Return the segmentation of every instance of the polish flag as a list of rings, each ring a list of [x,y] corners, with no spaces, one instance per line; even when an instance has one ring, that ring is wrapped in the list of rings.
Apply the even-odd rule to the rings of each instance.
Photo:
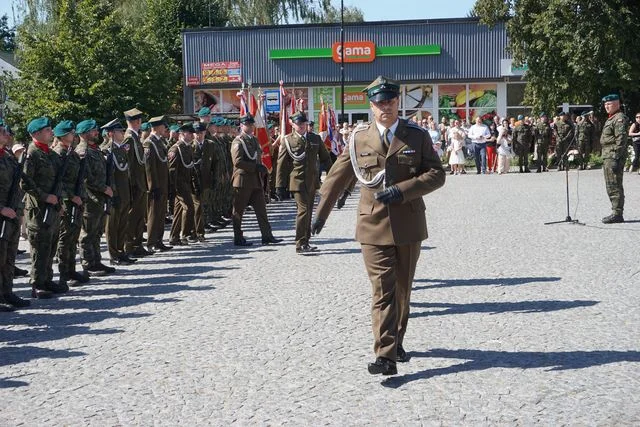
[[[269,171],[271,171],[273,166],[270,151],[270,141],[266,126],[266,114],[264,110],[264,96],[259,96],[261,103],[257,102],[254,94],[250,91],[249,98],[249,111],[254,118],[255,122],[255,133],[262,151],[262,163],[266,166]]]

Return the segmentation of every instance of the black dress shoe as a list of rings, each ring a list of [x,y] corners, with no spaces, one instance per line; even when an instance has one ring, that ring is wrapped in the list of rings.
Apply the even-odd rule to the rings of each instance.
[[[66,282],[66,281],[55,282],[53,281],[47,281],[44,285],[44,289],[45,289],[56,294],[60,294],[65,293],[69,291],[69,288]]]
[[[407,354],[403,347],[401,345],[397,345],[397,350],[396,361],[401,363],[408,362],[410,358]]]
[[[618,214],[612,214],[602,219],[602,223],[607,224],[620,223],[624,223],[624,219],[622,215]]]
[[[129,264],[133,264],[133,263],[137,262],[137,259],[131,257],[125,253],[126,254],[121,255],[121,259],[129,263]]]
[[[172,249],[174,249],[170,246],[165,245],[161,242],[154,246],[156,249],[162,252],[168,251]]]
[[[397,370],[396,363],[389,359],[381,357],[377,357],[375,362],[368,364],[368,372],[371,374],[393,375],[397,374]]]
[[[115,273],[116,269],[112,267],[107,266],[99,262],[95,264],[86,268],[90,275],[94,275],[99,276]]]
[[[270,237],[262,239],[262,244],[266,245],[269,244],[276,244],[282,242],[282,239],[275,238],[274,236],[270,236]]]
[[[74,271],[69,274],[69,279],[68,283],[72,286],[76,286],[82,284],[88,283],[90,281],[90,277],[87,271],[80,272],[82,273]]]
[[[248,246],[252,246],[253,244],[252,242],[248,242],[245,238],[241,237],[243,238],[238,238],[234,239],[234,245],[237,246],[241,246],[245,247]]]
[[[25,254],[26,252],[26,250],[24,250],[18,249],[17,251],[17,255]]]
[[[28,276],[28,271],[24,269],[22,269],[16,266],[14,266],[14,277],[24,277]]]
[[[31,303],[29,300],[23,299],[19,297],[15,294],[12,292],[8,294],[5,294],[4,297],[5,301],[11,305],[16,308],[23,308],[27,307],[31,305]]]
[[[301,254],[306,254],[317,251],[317,247],[313,246],[308,245],[310,244],[306,244],[296,248],[296,253]]]
[[[0,299],[0,312],[11,312],[15,311],[15,306],[1,299],[1,296]]]
[[[137,257],[143,257],[154,254],[153,253],[147,250],[146,251],[143,247],[139,247],[139,248],[134,249],[130,254]]]
[[[32,288],[32,298],[43,299],[48,299],[53,298],[54,294],[54,293],[42,287],[38,287],[34,286]]]

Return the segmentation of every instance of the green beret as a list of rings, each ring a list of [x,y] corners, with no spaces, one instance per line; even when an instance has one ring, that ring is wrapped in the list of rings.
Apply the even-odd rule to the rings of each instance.
[[[380,76],[362,91],[367,93],[367,95],[370,101],[377,102],[395,98],[399,96],[400,86],[397,82],[391,80],[383,76]]]
[[[198,117],[203,117],[211,115],[211,111],[209,107],[202,107],[198,112]]]
[[[98,129],[97,123],[94,119],[89,119],[79,122],[76,127],[76,133],[79,135],[84,134],[94,129]]]
[[[239,119],[241,124],[254,124],[255,122],[255,121],[254,117],[250,114],[246,114]]]
[[[151,130],[151,125],[147,122],[145,122],[141,124],[140,130],[143,131],[147,131]]]
[[[160,116],[158,116],[150,118],[148,122],[152,127],[163,125],[167,126],[167,124],[166,119],[164,115]]]
[[[297,111],[299,112],[296,112],[290,116],[290,120],[295,123],[303,123],[308,121],[305,113],[301,111]]]
[[[207,128],[207,126],[205,123],[199,122],[194,122],[192,126],[193,130],[193,132],[205,132]]]
[[[29,134],[33,134],[45,128],[50,127],[51,127],[51,123],[49,119],[45,117],[40,117],[30,121],[27,127],[27,131]]]
[[[521,114],[517,116],[517,120],[523,120],[524,118],[525,117]]]
[[[62,137],[74,131],[75,129],[75,125],[73,121],[67,120],[63,120],[56,125],[53,130],[55,138],[56,137]]]
[[[181,126],[177,124],[174,124],[169,127],[170,132],[171,131],[176,132],[180,130],[181,130]]]
[[[607,102],[620,100],[619,95],[615,94],[610,94],[606,96],[605,95],[602,99],[602,102]]]

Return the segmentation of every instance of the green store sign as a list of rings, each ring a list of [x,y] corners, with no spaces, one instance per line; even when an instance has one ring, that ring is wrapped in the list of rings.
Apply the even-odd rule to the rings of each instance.
[[[441,46],[436,44],[404,46],[375,46],[372,42],[366,41],[364,42],[345,42],[345,62],[371,62],[376,57],[397,56],[441,55]],[[269,60],[308,59],[317,59],[332,58],[336,62],[340,62],[341,54],[340,43],[334,43],[333,48],[270,49],[269,54]],[[361,52],[375,49],[363,59]],[[361,54],[350,56],[349,50]]]

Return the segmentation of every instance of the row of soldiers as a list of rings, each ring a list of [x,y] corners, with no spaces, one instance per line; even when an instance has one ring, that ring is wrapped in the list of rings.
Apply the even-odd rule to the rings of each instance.
[[[514,127],[512,137],[515,153],[518,157],[520,172],[530,173],[528,156],[532,151],[538,172],[547,171],[549,159],[548,154],[552,139],[555,138],[555,148],[554,152],[559,171],[569,168],[568,155],[573,149],[578,152],[580,161],[579,169],[587,169],[590,156],[599,139],[599,132],[594,120],[593,110],[583,113],[574,125],[565,112],[561,112],[556,120],[550,124],[546,114],[542,112],[536,124],[532,123],[530,119],[523,116],[518,116],[518,124]]]
[[[87,283],[91,276],[115,273],[115,268],[101,263],[100,238],[105,232],[111,265],[130,264],[157,251],[168,251],[175,245],[204,240],[205,231],[214,231],[230,224],[232,195],[230,146],[233,139],[231,123],[213,120],[209,108],[199,110],[199,121],[170,128],[164,116],[151,118],[147,123],[142,123],[143,113],[135,108],[125,112],[126,129],[117,118],[99,128],[95,120],[84,120],[76,124],[65,119],[55,126],[45,117],[33,119],[26,128],[33,141],[20,159],[12,153],[13,131],[0,121],[0,277],[1,281],[0,312],[30,305],[12,291],[21,220],[25,222],[31,250],[30,282],[33,298],[51,298],[54,294],[66,293],[70,286]],[[173,219],[168,246],[163,243],[165,220],[169,198],[174,199]],[[59,281],[53,281],[54,257],[58,260]],[[76,255],[79,247],[82,270],[76,270]],[[143,239],[145,229],[147,233],[146,248]],[[99,146],[101,132],[104,140]]]

